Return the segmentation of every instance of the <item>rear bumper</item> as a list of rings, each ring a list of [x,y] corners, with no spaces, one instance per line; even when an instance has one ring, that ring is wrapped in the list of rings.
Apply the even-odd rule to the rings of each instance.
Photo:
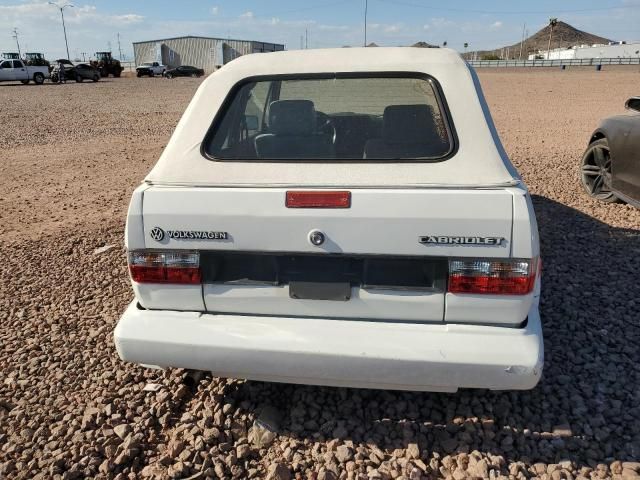
[[[540,378],[543,365],[543,346],[540,320],[536,304],[530,311],[526,327],[521,329],[458,324],[438,325],[301,318],[206,314],[188,312],[140,310],[133,301],[122,316],[114,332],[116,347],[121,359],[135,363],[212,371],[217,376],[279,382],[352,387],[426,391],[454,391],[460,388],[487,388],[497,390],[520,390],[533,388]]]

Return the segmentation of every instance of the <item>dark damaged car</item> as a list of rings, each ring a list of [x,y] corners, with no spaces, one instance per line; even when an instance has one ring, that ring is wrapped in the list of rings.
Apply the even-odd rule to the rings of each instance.
[[[590,142],[582,157],[580,175],[583,186],[588,195],[600,201],[608,203],[625,202],[640,208],[640,97],[633,97],[626,101],[625,106],[630,113],[605,118],[591,135]]]

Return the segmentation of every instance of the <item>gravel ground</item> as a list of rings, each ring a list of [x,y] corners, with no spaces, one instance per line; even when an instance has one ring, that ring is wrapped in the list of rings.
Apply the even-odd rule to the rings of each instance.
[[[362,479],[418,478],[637,478],[640,473],[640,332],[640,286],[637,275],[640,250],[640,211],[622,204],[606,205],[590,200],[579,189],[576,164],[599,118],[622,111],[625,98],[637,93],[640,73],[632,68],[606,70],[483,70],[479,73],[504,145],[531,189],[540,226],[544,272],[541,312],[544,325],[546,357],[543,381],[531,392],[503,393],[464,390],[456,394],[430,394],[301,386],[221,379],[182,370],[150,371],[120,362],[115,351],[111,332],[131,297],[122,242],[124,217],[130,192],[154,163],[199,80],[122,79],[80,84],[33,86],[0,85],[3,166],[0,187],[0,325],[0,478],[270,478]]]

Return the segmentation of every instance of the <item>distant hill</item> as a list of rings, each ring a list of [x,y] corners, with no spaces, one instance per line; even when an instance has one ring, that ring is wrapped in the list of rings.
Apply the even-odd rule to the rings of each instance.
[[[586,44],[586,45],[599,44],[608,44],[611,40],[578,29],[562,21],[558,21],[553,30],[551,49]],[[522,58],[526,59],[529,54],[538,52],[539,50],[546,51],[548,47],[550,28],[548,25],[533,35],[525,39],[522,46]],[[487,56],[496,56],[505,59],[515,59],[519,58],[520,50],[520,42],[493,50],[475,51],[478,59]],[[473,58],[474,52],[467,52],[463,56],[467,59]]]
[[[436,45],[430,44],[426,42],[422,41],[420,41],[412,45],[412,47],[425,48],[438,48],[438,46]]]

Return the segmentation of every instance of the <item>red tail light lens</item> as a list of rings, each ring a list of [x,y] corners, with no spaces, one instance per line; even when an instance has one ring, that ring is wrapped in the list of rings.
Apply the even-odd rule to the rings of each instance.
[[[158,283],[181,284],[200,284],[202,278],[199,266],[199,252],[168,252],[130,251],[128,257],[129,269],[132,280],[138,283]]]
[[[449,263],[449,272],[448,291],[452,293],[463,293],[509,295],[522,295],[530,293],[534,289],[536,275],[537,259],[515,259],[505,260],[471,259],[451,259]]]
[[[286,191],[286,207],[291,208],[350,208],[351,200],[351,192],[347,191]]]

